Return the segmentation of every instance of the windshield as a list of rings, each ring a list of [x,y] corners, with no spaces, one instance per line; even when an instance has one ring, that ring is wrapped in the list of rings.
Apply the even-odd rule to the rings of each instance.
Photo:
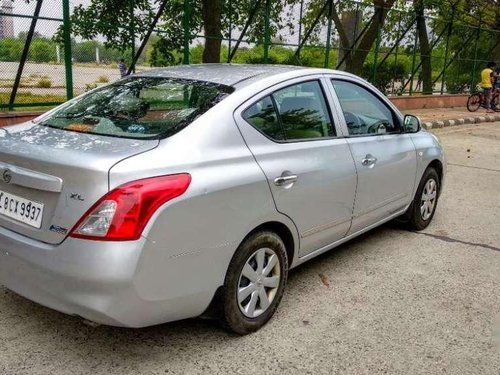
[[[220,101],[233,91],[233,88],[208,82],[179,79],[161,78],[132,77],[104,87],[70,101],[40,119],[38,124],[71,131],[131,138],[152,138],[167,137],[179,131]]]

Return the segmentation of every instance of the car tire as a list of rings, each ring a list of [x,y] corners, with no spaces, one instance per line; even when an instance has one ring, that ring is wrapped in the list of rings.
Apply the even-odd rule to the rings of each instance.
[[[221,322],[225,328],[240,335],[244,335],[256,331],[266,324],[274,314],[283,296],[288,274],[288,260],[285,246],[281,238],[272,231],[259,231],[247,237],[239,247],[231,261],[226,275],[222,299]]]
[[[410,230],[415,230],[419,231],[425,229],[432,220],[436,210],[440,191],[440,180],[437,171],[433,168],[429,166],[424,173],[420,182],[414,199],[404,217],[407,224]]]

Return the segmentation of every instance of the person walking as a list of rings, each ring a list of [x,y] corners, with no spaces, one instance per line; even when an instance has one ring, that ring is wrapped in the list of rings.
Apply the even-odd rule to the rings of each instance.
[[[493,113],[494,111],[491,107],[491,101],[493,88],[494,70],[496,66],[496,62],[489,62],[486,67],[486,68],[481,71],[481,81],[480,85],[483,90],[487,112],[485,113]]]
[[[120,72],[121,78],[127,76],[127,68],[124,59],[121,59],[119,64],[118,65],[119,70]]]

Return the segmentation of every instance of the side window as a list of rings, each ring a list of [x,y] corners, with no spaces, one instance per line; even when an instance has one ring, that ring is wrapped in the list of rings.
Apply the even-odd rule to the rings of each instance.
[[[243,112],[243,118],[256,128],[269,137],[275,140],[285,140],[281,125],[278,120],[271,97],[267,96],[250,107]]]
[[[349,135],[368,135],[400,132],[400,126],[399,122],[393,113],[382,101],[369,91],[362,87],[350,82],[338,80],[331,80],[341,105],[349,133]]]
[[[334,128],[319,81],[309,81],[293,85],[277,91],[254,104],[242,113],[244,119],[267,136],[278,141],[295,141],[305,139],[325,138],[335,136]]]
[[[273,94],[277,107],[286,140],[294,140],[316,138],[330,137],[335,136],[333,125],[328,110],[322,90],[318,81],[310,81],[293,85],[278,91]]]

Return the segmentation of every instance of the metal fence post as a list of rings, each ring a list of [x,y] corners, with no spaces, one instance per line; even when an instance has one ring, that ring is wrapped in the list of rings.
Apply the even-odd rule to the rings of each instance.
[[[127,71],[127,75],[130,75],[132,72],[132,68],[134,68],[148,41],[156,26],[160,18],[163,13],[168,1],[171,0],[163,0],[159,8],[157,13],[154,18],[152,23],[151,23],[147,32],[139,47],[135,53],[132,63]]]
[[[410,97],[413,93],[413,76],[415,72],[416,57],[416,53],[418,42],[418,34],[416,26],[415,28],[415,34],[414,45],[412,55],[412,64],[411,73],[409,78],[410,82],[409,93]],[[403,85],[403,89],[404,91],[404,87]]]
[[[374,56],[372,72],[371,79],[372,84],[376,85],[377,66],[379,49],[380,48],[381,36],[382,21],[384,10],[385,9],[381,8],[379,14],[379,21],[380,19],[379,25],[380,25],[377,30],[376,42],[375,45]]]
[[[131,71],[135,73],[135,35],[134,6],[134,0],[130,0],[129,2],[130,20],[130,30],[129,28],[130,34],[131,52],[132,60]]]
[[[232,42],[232,0],[229,0],[229,23],[228,44],[227,63],[230,63],[230,54]]]
[[[30,26],[23,49],[19,64],[16,75],[13,87],[11,93],[9,101],[9,110],[13,110],[18,88],[19,88],[22,74],[24,69],[25,64],[28,58],[29,49],[31,44],[32,39],[34,35],[43,0],[38,0],[36,6],[31,22]]]
[[[298,46],[296,51],[295,52],[294,57],[297,58],[300,54],[302,47],[303,47],[315,28],[326,9],[328,2],[325,2],[323,6],[317,15],[315,19],[309,27],[301,41]]]
[[[190,0],[184,0],[184,5],[183,30],[184,34],[183,47],[183,64],[189,64],[190,60],[189,48],[190,36],[190,26],[191,8],[191,4]]]
[[[250,13],[247,20],[233,49],[229,51],[229,62],[231,62],[238,49],[240,44],[244,37],[258,10],[262,0],[256,0],[255,5],[250,12]]]
[[[445,78],[446,74],[447,64],[449,49],[449,44],[453,28],[454,19],[455,15],[456,7],[454,4],[452,8],[451,20],[449,24],[448,30],[445,47],[444,66],[442,77],[441,86],[441,91],[440,89],[441,96],[444,92]]]
[[[298,41],[298,46],[301,45],[302,29],[302,22],[304,6],[304,0],[301,0],[300,4],[299,19]],[[300,50],[298,54],[297,53],[297,57],[300,61]]]
[[[395,49],[394,62],[393,75],[392,84],[392,88],[391,90],[393,94],[395,91],[395,81],[397,65],[399,48],[401,29],[402,14],[400,11],[398,21],[398,25],[397,40]]]
[[[265,28],[264,33],[265,31],[264,40],[264,63],[268,63],[269,48],[270,42],[270,20],[271,4],[271,0],[266,0],[265,13]]]
[[[72,59],[71,32],[71,24],[70,15],[69,0],[62,0],[63,10],[63,28],[64,50],[65,73],[66,77],[66,95],[68,100],[73,98],[74,94],[73,89],[73,82]]]
[[[475,78],[475,74],[477,66],[478,45],[479,43],[480,35],[481,31],[481,27],[479,26],[476,31],[476,36],[474,48],[474,55],[473,68],[471,74],[471,78],[470,89],[471,93],[475,87],[474,82]],[[480,17],[479,22],[480,25],[481,25],[482,21],[482,17]]]
[[[324,67],[327,68],[329,67],[329,63],[331,42],[332,20],[333,14],[333,0],[328,0],[328,23],[327,32],[326,49],[325,54]]]

